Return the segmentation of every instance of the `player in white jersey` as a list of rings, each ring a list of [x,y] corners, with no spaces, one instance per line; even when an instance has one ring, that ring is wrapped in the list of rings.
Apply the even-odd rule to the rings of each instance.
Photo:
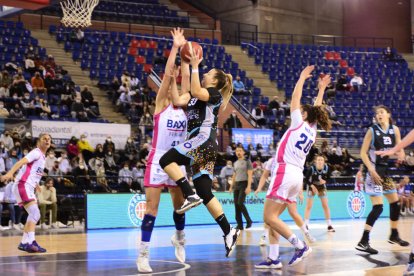
[[[303,169],[307,154],[314,143],[316,138],[316,125],[319,124],[324,130],[330,130],[331,124],[327,111],[321,105],[325,89],[330,82],[330,76],[326,74],[319,82],[319,91],[314,106],[306,105],[301,106],[300,103],[304,82],[311,76],[314,66],[307,66],[301,73],[292,95],[291,105],[290,109],[291,113],[291,125],[281,139],[273,164],[271,182],[268,190],[264,207],[264,221],[274,230],[289,241],[296,249],[293,257],[288,264],[293,266],[299,262],[311,252],[311,248],[303,241],[299,239],[279,217],[288,204],[295,203],[299,192],[302,191],[303,179]]]
[[[382,157],[386,156],[390,156],[398,154],[403,149],[413,143],[414,143],[414,129],[413,129],[401,141],[400,143],[399,143],[391,149],[383,151],[375,151],[376,154],[381,156]],[[414,246],[412,246],[410,255],[409,256],[409,260],[405,271],[403,275],[414,275]],[[412,241],[414,241],[414,223],[412,226]]]
[[[278,232],[272,229],[269,230],[267,225],[264,224],[265,229],[260,241],[261,246],[266,246],[266,240],[267,232],[269,232],[269,253],[266,260],[256,265],[255,264],[255,268],[261,269],[272,268],[281,268],[282,264],[279,258],[279,236]],[[303,234],[310,243],[317,241],[310,233],[305,223],[302,218],[298,213],[296,204],[290,204],[287,206],[289,214],[293,219],[295,223],[301,230]],[[265,183],[271,172],[274,158],[270,158],[264,165],[265,168],[259,182],[259,184],[255,192],[256,196],[262,189]],[[304,197],[302,191],[298,195],[299,199],[299,203],[302,204]]]
[[[185,141],[187,128],[187,117],[182,108],[173,106],[170,95],[169,89],[178,89],[173,74],[179,71],[174,69],[176,56],[179,48],[186,42],[182,30],[178,28],[171,32],[174,40],[170,55],[167,61],[164,77],[157,94],[154,115],[154,128],[153,133],[152,148],[149,155],[144,178],[144,183],[146,195],[146,210],[141,227],[141,242],[139,246],[139,255],[137,261],[137,265],[139,272],[153,272],[149,264],[149,246],[152,232],[158,211],[160,195],[164,187],[168,187],[173,201],[174,209],[181,207],[184,202],[184,198],[180,188],[169,177],[159,165],[159,159],[171,148]],[[179,214],[174,211],[173,216],[176,228],[176,232],[171,239],[172,243],[175,247],[175,254],[178,260],[183,263],[185,262],[185,252],[184,247],[185,241],[184,236],[185,214]],[[182,91],[187,91],[190,87],[189,75],[190,77],[189,65],[182,62],[181,65],[182,81],[181,85]],[[185,168],[181,167],[183,173],[185,173]]]
[[[4,182],[13,178],[17,170],[18,173],[14,180],[13,193],[14,193],[18,204],[24,206],[28,214],[28,217],[25,226],[22,240],[17,249],[31,253],[43,253],[47,251],[36,243],[35,236],[35,227],[40,218],[40,213],[36,199],[35,190],[39,189],[39,183],[43,175],[45,164],[45,155],[51,144],[51,136],[45,132],[39,135],[37,143],[37,147],[31,151],[23,158],[16,163],[5,175],[1,177],[1,181]]]

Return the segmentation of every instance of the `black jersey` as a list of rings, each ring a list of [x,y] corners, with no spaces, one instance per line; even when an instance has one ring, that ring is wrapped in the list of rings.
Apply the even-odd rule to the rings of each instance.
[[[192,97],[188,103],[187,108],[187,113],[188,123],[187,130],[189,134],[188,138],[192,138],[196,136],[200,133],[202,133],[215,140],[217,133],[217,125],[219,109],[221,105],[223,100],[222,96],[219,91],[215,88],[209,87],[207,90],[210,96],[207,102],[199,100],[199,99]]]
[[[393,125],[390,125],[388,129],[385,131],[377,124],[370,126],[370,130],[372,134],[372,139],[370,153],[370,161],[376,165],[384,166],[388,166],[388,157],[381,157],[375,154],[374,151],[381,151],[389,149],[394,147],[396,143],[395,131]]]
[[[310,186],[310,185],[314,184],[315,185],[323,185],[321,184],[320,183],[321,178],[322,179],[326,181],[330,178],[330,170],[327,164],[325,164],[322,170],[318,170],[315,165],[313,165],[309,168],[308,169],[305,176],[305,183]]]

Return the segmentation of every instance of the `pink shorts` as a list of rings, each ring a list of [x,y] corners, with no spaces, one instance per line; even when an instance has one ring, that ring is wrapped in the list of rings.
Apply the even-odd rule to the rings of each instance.
[[[159,164],[155,163],[148,163],[145,171],[144,180],[144,187],[162,188],[165,187],[176,187],[177,185],[173,180],[169,178],[169,177],[161,167]],[[182,172],[186,175],[186,171],[184,166],[179,167],[181,168]]]
[[[27,203],[32,201],[36,201],[35,189],[33,186],[29,185],[24,182],[13,183],[14,186],[12,187],[14,195],[15,195],[17,203],[21,206],[22,206]]]
[[[288,164],[280,163],[282,164],[276,164],[275,170],[272,174],[272,176],[266,198],[285,203],[293,203],[297,201],[296,199],[300,192],[302,188],[303,182],[303,172],[301,168]]]

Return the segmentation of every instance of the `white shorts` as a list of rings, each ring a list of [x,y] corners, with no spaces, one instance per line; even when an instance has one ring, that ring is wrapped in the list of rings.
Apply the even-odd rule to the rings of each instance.
[[[293,203],[297,201],[297,197],[302,188],[303,182],[303,171],[298,167],[293,165],[287,164],[276,164],[275,170],[272,174],[272,176],[266,198],[277,201],[280,201],[284,203]]]
[[[36,201],[35,189],[36,188],[32,186],[24,183],[25,182],[21,182],[17,183],[14,183],[12,189],[13,192],[16,198],[17,203],[21,206],[32,201]]]
[[[156,188],[169,187],[175,187],[178,185],[173,180],[169,178],[168,174],[164,171],[158,163],[147,163],[147,166],[145,171],[144,180],[144,187],[152,187]],[[186,173],[185,166],[180,166],[181,169],[185,177]]]

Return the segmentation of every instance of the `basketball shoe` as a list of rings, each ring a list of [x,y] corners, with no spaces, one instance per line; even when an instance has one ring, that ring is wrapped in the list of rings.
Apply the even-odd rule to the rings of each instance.
[[[27,244],[20,243],[19,242],[18,248],[19,250],[24,251],[25,251],[25,246],[28,244],[26,243]]]
[[[235,246],[237,242],[237,240],[241,232],[237,229],[232,227],[230,231],[227,235],[223,236],[225,245],[226,253],[226,257],[229,257],[232,253]]]
[[[274,260],[267,258],[267,260],[263,261],[260,263],[255,265],[255,268],[260,269],[277,269],[282,268],[283,265],[282,264],[280,259]]]
[[[184,249],[185,243],[185,237],[184,233],[180,238],[175,233],[171,238],[172,245],[175,247],[175,255],[178,261],[182,263],[184,263],[186,258],[185,247]]]
[[[311,247],[309,247],[304,241],[304,248],[302,249],[296,249],[295,252],[294,256],[292,258],[289,262],[289,266],[293,266],[300,262],[301,261],[311,253],[312,251]]]
[[[149,248],[148,246],[142,247],[144,246],[141,246],[138,258],[136,262],[137,266],[139,272],[144,273],[149,273],[153,271],[149,264]]]
[[[24,251],[28,252],[29,253],[45,253],[46,251],[46,249],[41,247],[36,241],[34,241],[30,244],[27,244],[29,243],[23,245],[24,247]]]
[[[196,194],[189,196],[185,200],[182,206],[178,209],[176,211],[177,214],[182,214],[189,210],[190,209],[199,205],[203,202],[203,199],[202,199]]]
[[[407,265],[406,269],[403,274],[405,276],[410,275],[414,275],[414,254],[412,253],[410,253],[409,262]]]
[[[357,245],[355,248],[356,249],[360,251],[365,252],[369,254],[378,254],[378,250],[375,249],[370,246],[369,241],[365,241],[361,240]]]
[[[405,247],[410,245],[409,242],[405,241],[400,238],[398,234],[396,235],[390,235],[389,239],[388,240],[389,243],[393,244],[397,244],[401,246]]]

